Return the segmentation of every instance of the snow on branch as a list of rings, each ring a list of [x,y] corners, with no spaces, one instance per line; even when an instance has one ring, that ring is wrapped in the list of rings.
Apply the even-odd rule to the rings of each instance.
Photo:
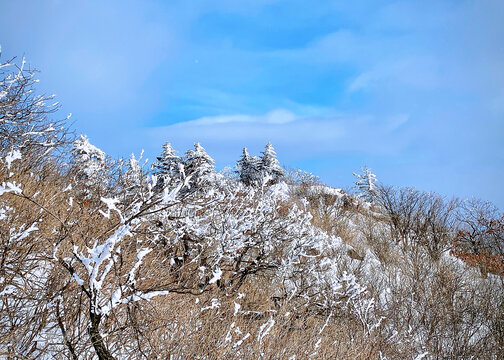
[[[16,194],[21,194],[22,192],[21,187],[20,189],[20,184],[16,184],[16,182],[6,182],[8,183],[3,182],[1,186],[0,184],[0,196],[4,194],[9,192],[13,192]]]
[[[99,211],[102,215],[108,219],[110,218],[111,210],[113,210],[117,212],[121,220],[121,223],[125,222],[124,221],[122,214],[122,213],[116,206],[120,201],[119,199],[111,198],[107,198],[101,197],[101,201],[105,203],[106,204],[108,209],[106,213],[101,210]]]
[[[22,158],[21,153],[19,150],[15,149],[12,149],[8,154],[5,159],[5,161],[7,165],[7,169],[10,170],[11,166],[13,161],[18,160]]]

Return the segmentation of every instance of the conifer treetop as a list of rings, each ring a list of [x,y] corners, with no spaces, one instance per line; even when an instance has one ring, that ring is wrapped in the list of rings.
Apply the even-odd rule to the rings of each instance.
[[[92,160],[100,162],[105,162],[105,153],[101,150],[95,146],[91,144],[86,136],[81,134],[79,138],[73,142],[73,149],[72,151],[75,157],[80,161],[87,161]]]
[[[78,171],[78,179],[88,186],[97,185],[102,188],[104,184],[104,181],[99,179],[102,178],[106,171],[105,163],[106,159],[106,156],[104,152],[90,143],[88,138],[84,135],[80,135],[80,137],[73,142],[72,154],[74,157],[74,161]]]
[[[177,175],[179,172],[179,165],[181,162],[180,156],[176,155],[176,149],[175,151],[169,141],[162,145],[163,150],[161,156],[157,157],[157,161],[152,165],[153,169],[157,169],[158,173],[164,174]]]
[[[191,162],[195,160],[198,160],[202,162],[205,162],[212,165],[213,167],[214,162],[213,158],[212,158],[208,155],[206,151],[201,145],[198,141],[194,145],[194,149],[189,149],[186,153],[186,162],[190,163]]]
[[[126,176],[128,177],[128,182],[133,183],[139,183],[142,176],[142,169],[139,163],[134,154],[133,152],[130,157],[129,163],[129,167],[126,172]],[[141,155],[140,158],[141,160]]]
[[[237,163],[237,171],[240,177],[241,182],[247,185],[254,185],[258,182],[260,177],[259,170],[259,166],[260,160],[256,157],[251,157],[248,152],[246,147],[243,149],[242,156]]]
[[[250,158],[250,156],[246,147],[244,147],[242,153],[243,158]]]
[[[284,176],[284,172],[276,156],[276,153],[271,142],[268,142],[266,146],[261,159],[260,168],[263,178],[270,178],[272,179],[267,181],[271,182],[276,183]]]
[[[209,156],[199,142],[194,144],[194,148],[187,151],[184,161],[185,173],[186,176],[192,176],[195,181],[204,177],[215,171],[214,161],[212,157]]]
[[[166,142],[162,147],[163,147],[163,150],[160,158],[159,156],[157,160],[162,159],[175,158],[179,158],[178,154],[177,156],[176,153],[177,151],[173,149],[173,148],[170,142]]]

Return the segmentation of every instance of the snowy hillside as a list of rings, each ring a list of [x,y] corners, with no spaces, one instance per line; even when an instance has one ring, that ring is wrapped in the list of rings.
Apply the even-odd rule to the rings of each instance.
[[[367,167],[357,177],[354,194],[324,185],[308,173],[288,174],[281,166],[271,142],[260,156],[251,156],[245,148],[232,174],[215,172],[214,161],[199,142],[180,156],[168,141],[151,167],[138,156],[116,160],[110,158],[85,136],[72,137],[65,121],[51,121],[52,100],[35,95],[33,73],[4,63],[0,69],[0,241],[0,356],[4,358],[45,359],[153,359],[438,359],[501,358],[504,353],[504,219],[488,202],[452,200],[408,188],[382,186]]]

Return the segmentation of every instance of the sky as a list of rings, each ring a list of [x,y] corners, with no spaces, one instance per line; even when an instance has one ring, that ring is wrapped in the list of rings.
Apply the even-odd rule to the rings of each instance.
[[[246,146],[252,154],[259,155],[268,141],[272,141],[282,165],[315,173],[328,185],[350,188],[354,180],[352,173],[365,165],[372,169],[381,183],[415,188],[463,198],[476,197],[491,201],[504,210],[504,29],[504,2],[500,0],[336,1],[266,0],[116,1],[28,0],[22,2],[0,1],[0,30],[1,60],[25,56],[28,63],[39,70],[39,92],[56,95],[61,105],[61,119],[71,112],[74,130],[89,135],[92,143],[114,157],[127,157],[133,152],[138,155],[144,148],[146,157],[153,159],[160,153],[162,144],[168,140],[182,154],[198,140],[216,161],[218,168],[234,164]]]

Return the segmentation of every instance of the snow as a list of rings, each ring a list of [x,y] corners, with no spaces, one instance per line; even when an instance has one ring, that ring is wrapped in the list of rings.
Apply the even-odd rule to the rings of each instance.
[[[152,251],[153,250],[149,248],[146,248],[138,250],[137,257],[137,261],[130,271],[128,277],[128,283],[134,285],[135,283],[135,278],[136,272],[142,263],[144,257]]]
[[[12,212],[12,208],[8,206],[7,206],[3,208],[0,208],[0,220],[3,220],[8,218],[8,215],[7,215],[11,210]]]
[[[173,189],[170,191],[168,187],[165,187],[163,191],[164,195],[163,194],[162,204],[168,204],[172,203],[176,201],[177,196],[179,193],[184,184],[180,183],[175,189]]]
[[[89,278],[88,284],[91,291],[100,291],[104,280],[110,270],[110,267],[112,263],[112,255],[115,245],[125,237],[125,236],[130,235],[130,225],[121,225],[106,241],[104,244],[96,245],[92,248],[88,248],[89,257],[85,256],[78,251],[77,247],[74,247],[74,254],[86,268]],[[101,266],[106,261],[110,261],[101,272],[101,276],[99,279]]]
[[[101,150],[95,146],[90,143],[88,138],[84,135],[80,135],[80,138],[74,142],[74,151],[80,156],[85,159],[90,159],[95,158],[96,160],[103,161],[105,160],[105,153]]]
[[[116,204],[120,203],[120,200],[116,198],[107,198],[101,197],[101,201],[106,204],[108,209],[106,213],[100,210],[99,212],[105,217],[108,219],[110,218],[111,210],[113,210],[117,212],[122,222],[124,221],[121,211],[116,207]]]
[[[16,184],[16,182],[6,182],[8,183],[3,182],[1,186],[0,184],[0,196],[4,194],[5,193],[13,192],[16,194],[22,194],[22,191],[19,184]]]
[[[234,329],[235,323],[236,322],[232,322],[228,331],[225,337],[225,342],[231,342],[232,338],[232,334],[231,334],[233,327]]]
[[[273,198],[283,201],[288,201],[290,197],[290,190],[289,185],[284,182],[280,182],[278,183],[270,186],[267,190],[267,195],[272,197]]]
[[[342,197],[344,195],[344,191],[341,189],[323,185],[316,185],[308,187],[309,190],[308,190],[310,194],[318,195],[319,194],[333,195],[338,197]]]
[[[234,311],[233,316],[236,316],[238,313],[241,307],[241,305],[239,303],[235,302],[234,303]]]
[[[233,346],[233,348],[236,348],[240,346],[244,341],[250,337],[250,333],[247,333],[244,337],[236,342]]]
[[[73,279],[75,280],[78,285],[82,286],[84,285],[84,281],[79,277],[77,273],[74,273],[73,275]]]
[[[220,268],[218,268],[213,272],[213,276],[212,278],[209,282],[209,284],[211,284],[216,283],[219,279],[220,281],[223,272],[222,271]]]
[[[219,308],[221,305],[220,299],[214,298],[212,299],[211,300],[211,305],[201,308],[200,311],[202,312],[206,310]]]
[[[7,164],[7,169],[10,170],[12,162],[16,160],[22,159],[22,157],[21,152],[17,149],[12,149],[8,154],[5,159],[5,161]]]
[[[325,322],[323,326],[321,328],[318,333],[320,335],[326,327],[328,325],[329,321],[333,314],[332,310],[331,312],[328,317],[327,317]]]
[[[415,360],[421,360],[429,354],[429,352],[426,352],[422,353],[418,355],[413,359]]]
[[[261,344],[263,339],[271,330],[275,323],[275,320],[272,318],[270,318],[265,324],[261,325],[257,338],[257,339],[259,342],[259,344]]]
[[[20,242],[29,236],[30,234],[31,233],[38,230],[38,228],[36,224],[34,222],[29,228],[23,231],[19,234],[17,234],[14,236],[10,235],[12,236],[10,237],[15,239],[15,241]]]
[[[79,139],[75,140],[73,144],[72,154],[73,154],[78,169],[80,169],[80,173],[77,178],[85,185],[89,186],[92,185],[99,185],[104,186],[103,179],[103,172],[105,168],[105,163],[106,157],[104,152],[90,143],[88,138],[84,135],[80,135]]]

